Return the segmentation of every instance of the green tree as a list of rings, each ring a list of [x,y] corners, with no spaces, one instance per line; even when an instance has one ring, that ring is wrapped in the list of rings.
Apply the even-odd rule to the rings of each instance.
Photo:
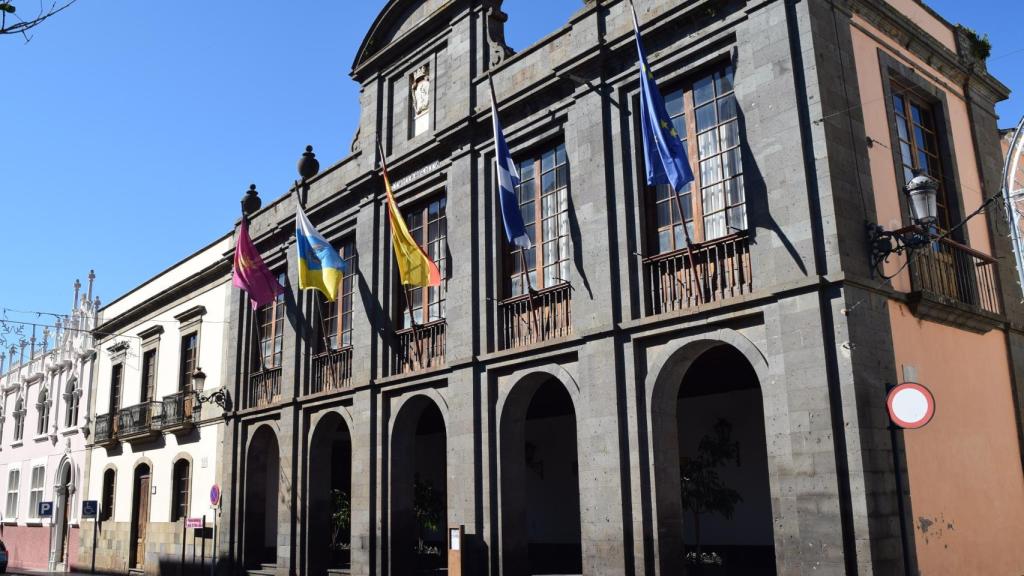
[[[422,481],[417,473],[414,479],[414,498],[413,507],[418,527],[418,544],[417,551],[421,554],[425,552],[424,537],[429,534],[435,533],[441,529],[442,504],[440,495],[429,481]]]
[[[332,551],[340,551],[348,549],[351,529],[351,512],[349,495],[346,491],[339,489],[332,489],[331,493],[332,497],[332,506],[331,525],[332,529],[331,544]]]
[[[736,504],[742,501],[741,495],[735,490],[725,485],[717,470],[724,465],[731,463],[739,464],[739,442],[731,440],[732,426],[726,419],[721,418],[714,424],[713,433],[701,437],[696,456],[682,458],[680,463],[682,508],[692,514],[695,535],[696,561],[701,562],[701,514],[716,513],[728,518],[732,517]]]

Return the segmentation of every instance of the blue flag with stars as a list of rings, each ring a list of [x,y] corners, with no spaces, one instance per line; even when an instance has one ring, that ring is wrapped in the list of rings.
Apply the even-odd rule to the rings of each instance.
[[[681,191],[694,179],[687,155],[686,149],[668,114],[663,97],[657,87],[655,79],[648,65],[646,54],[641,41],[637,16],[633,10],[633,19],[641,72],[640,85],[641,100],[640,108],[647,185],[670,184],[677,193]]]

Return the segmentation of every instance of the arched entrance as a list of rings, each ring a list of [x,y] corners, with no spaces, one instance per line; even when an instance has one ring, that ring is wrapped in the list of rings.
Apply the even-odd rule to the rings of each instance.
[[[504,405],[501,417],[501,501],[502,553],[505,574],[511,576],[549,574],[582,574],[581,522],[576,418],[572,399],[563,384],[554,377],[544,375],[525,379],[517,384]]]
[[[129,566],[138,569],[144,568],[145,564],[147,534],[150,514],[151,478],[151,469],[148,464],[142,463],[135,468],[133,480],[133,494],[131,524],[131,534],[129,542]]]
[[[69,531],[72,506],[72,498],[74,491],[72,472],[72,466],[70,460],[65,460],[58,468],[55,485],[54,535],[51,542],[50,559],[50,566],[52,570],[67,570]]]
[[[278,442],[275,433],[267,426],[261,426],[253,436],[247,454],[245,479],[244,542],[245,546],[244,559],[245,565],[250,568],[273,567],[277,566],[278,529],[279,479],[280,470]]]
[[[323,416],[315,428],[309,450],[307,544],[309,574],[316,576],[326,574],[329,569],[349,569],[351,560],[351,509],[352,449],[349,428],[339,414],[331,412]]]
[[[446,427],[443,415],[437,404],[426,396],[416,396],[406,401],[397,415],[392,432],[390,463],[391,467],[390,499],[391,505],[389,538],[390,574],[395,576],[440,574],[447,568],[447,549],[445,536],[447,532],[447,448]]]
[[[759,378],[748,357],[729,344],[704,340],[681,349],[663,366],[651,398],[652,442],[655,469],[658,551],[662,574],[677,574],[682,564],[690,574],[714,573],[775,575],[776,567],[763,401]]]

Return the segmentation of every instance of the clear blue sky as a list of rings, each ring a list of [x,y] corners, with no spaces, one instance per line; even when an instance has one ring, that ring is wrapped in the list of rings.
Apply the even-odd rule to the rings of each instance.
[[[4,274],[0,289],[0,307],[64,312],[70,306],[72,282],[95,268],[98,276],[96,291],[106,303],[228,231],[239,212],[239,198],[252,181],[266,200],[283,194],[295,177],[295,163],[305,144],[313,144],[323,167],[345,156],[357,121],[357,85],[347,76],[357,47],[385,0],[362,1],[210,2],[187,4],[125,0],[82,0],[35,30],[29,44],[16,37],[0,37],[3,60],[3,135],[0,139],[0,261]],[[948,19],[990,34],[993,46],[992,72],[1014,90],[1024,91],[1024,36],[1017,31],[1024,8],[1007,0],[931,0],[931,5]],[[540,0],[506,0],[508,42],[520,50],[564,24],[582,0],[547,0],[539,11]],[[1005,126],[1024,114],[1024,99],[1018,98],[999,107]]]

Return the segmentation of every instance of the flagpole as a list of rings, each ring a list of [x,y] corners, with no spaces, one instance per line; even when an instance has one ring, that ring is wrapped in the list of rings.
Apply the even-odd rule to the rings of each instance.
[[[702,304],[704,303],[703,287],[701,283],[695,267],[692,253],[693,245],[686,223],[682,203],[679,197],[679,191],[675,190],[674,186],[668,184],[673,191],[673,195],[677,209],[680,215],[681,224],[683,228],[686,245],[686,251],[687,265],[690,272],[688,276],[692,275],[696,287],[698,302]],[[634,22],[635,34],[638,40],[638,49],[640,36],[639,21],[632,0],[627,0],[631,10]]]
[[[403,288],[408,311],[412,325],[413,334],[413,338],[416,345],[416,355],[421,367],[423,367],[422,344],[419,338],[419,326],[416,321],[411,302],[409,285],[402,283]],[[385,155],[379,136],[376,142],[381,161],[382,171],[386,179],[387,172]],[[389,224],[393,229],[394,224],[389,217]],[[414,367],[411,359],[409,360],[410,368]],[[391,242],[394,243],[393,237]]]
[[[692,250],[693,244],[688,229],[678,192],[673,189],[673,196],[675,200],[676,206],[680,214],[681,224],[683,228],[686,245],[686,254],[688,261],[688,267],[693,277],[697,292],[699,301],[702,305],[704,302],[703,287],[701,284],[694,265]]]
[[[540,338],[540,325],[537,318],[534,300],[537,295],[536,291],[533,287],[530,278],[530,271],[527,266],[525,255],[526,247],[519,246],[519,253],[523,272],[527,283],[528,293],[528,304],[529,312],[534,324],[535,338]],[[492,107],[492,116],[496,118],[497,114],[497,105],[493,81],[492,72],[489,71],[487,76],[491,99]],[[499,158],[495,156],[496,168]],[[494,138],[498,139],[498,134],[494,133]]]

